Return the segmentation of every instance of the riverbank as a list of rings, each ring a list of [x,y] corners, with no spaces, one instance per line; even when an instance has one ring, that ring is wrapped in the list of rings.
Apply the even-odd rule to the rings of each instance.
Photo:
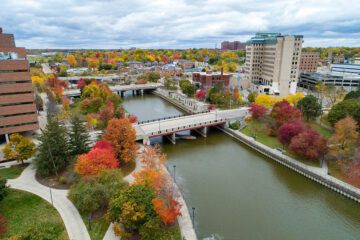
[[[224,128],[218,128],[225,133],[235,138],[249,147],[267,157],[312,180],[338,193],[359,203],[360,203],[360,189],[353,186],[335,178],[327,174],[327,171],[323,171],[322,169],[306,165],[290,157],[284,155],[275,149],[273,149],[254,140],[254,139],[243,134],[238,131],[225,127]],[[173,104],[188,113],[196,113],[191,109],[190,109],[170,98],[163,93],[157,90],[156,95]]]
[[[254,150],[271,159],[308,178],[336,192],[357,202],[360,203],[360,189],[359,189],[337,179],[327,174],[327,171],[324,171],[320,168],[309,166],[299,162],[283,154],[278,151],[258,142],[252,138],[245,135],[238,131],[227,128],[222,128],[221,130],[231,136],[235,138]]]

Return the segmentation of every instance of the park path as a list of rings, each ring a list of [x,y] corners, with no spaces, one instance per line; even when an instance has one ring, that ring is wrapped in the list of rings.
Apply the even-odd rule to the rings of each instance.
[[[182,206],[180,210],[182,216],[178,216],[177,218],[181,233],[183,237],[183,239],[190,240],[195,240],[197,239],[196,234],[193,227],[189,211],[188,210],[186,203],[177,185],[175,183],[174,188],[175,192],[177,196],[176,199]],[[136,168],[133,170],[134,171],[124,178],[124,180],[128,181],[131,185],[135,180],[132,174],[141,170],[145,169],[145,167],[141,160],[139,156],[145,147],[144,145],[140,145],[140,149],[138,150],[138,154],[136,158]],[[103,239],[104,240],[117,240],[121,239],[121,237],[115,236],[114,232],[112,228],[113,227],[113,223],[111,223]],[[165,171],[170,175],[165,166],[163,166]]]
[[[64,223],[69,236],[70,240],[90,240],[90,237],[85,225],[78,211],[71,201],[67,198],[68,190],[51,189],[52,195],[53,204],[61,216]],[[49,188],[39,183],[35,178],[35,171],[33,168],[32,164],[29,165],[18,178],[14,179],[9,179],[8,184],[12,188],[21,190],[29,192],[37,195],[51,203],[50,190]]]

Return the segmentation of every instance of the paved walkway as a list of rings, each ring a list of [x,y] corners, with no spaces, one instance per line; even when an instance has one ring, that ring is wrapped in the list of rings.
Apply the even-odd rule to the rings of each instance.
[[[181,235],[187,240],[195,240],[197,239],[196,234],[193,228],[191,218],[185,202],[179,190],[176,184],[175,187],[175,192],[177,196],[178,196],[176,200],[179,201],[182,206],[180,211],[182,215],[177,217],[178,222],[180,227]],[[136,167],[134,171],[124,178],[127,181],[131,184],[134,183],[135,179],[132,175],[135,172],[142,171],[140,170],[146,169],[138,156],[136,159]],[[113,227],[113,223],[111,223],[103,239],[104,240],[118,240],[122,238],[115,236],[114,232],[112,228]],[[141,153],[145,147],[142,144],[140,148],[137,153]],[[167,170],[165,166],[164,165],[164,170],[169,174],[170,174]]]
[[[68,190],[51,189],[54,206],[62,217],[64,223],[70,239],[73,240],[90,240],[90,237],[85,225],[78,211],[71,201],[67,198]],[[17,179],[12,179],[8,180],[8,184],[12,188],[30,192],[39,196],[47,201],[51,203],[50,191],[49,188],[37,182],[35,178],[35,171],[33,168],[32,164],[30,164]]]

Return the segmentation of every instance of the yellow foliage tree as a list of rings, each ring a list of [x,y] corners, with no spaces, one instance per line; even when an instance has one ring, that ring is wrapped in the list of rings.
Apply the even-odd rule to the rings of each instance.
[[[300,99],[304,98],[304,94],[302,93],[295,93],[297,94],[292,94],[286,97],[281,98],[284,99],[288,101],[292,106],[296,106],[299,100],[302,100]]]
[[[279,98],[273,96],[265,95],[267,94],[264,94],[257,96],[255,100],[255,103],[259,105],[263,106],[267,108],[271,108],[274,104],[280,100]]]
[[[77,62],[74,56],[75,55],[68,55],[67,58],[68,61],[70,66],[74,66]]]
[[[44,78],[42,78],[38,76],[32,76],[31,78],[33,86],[35,87],[38,92],[43,92],[44,90],[45,83]]]

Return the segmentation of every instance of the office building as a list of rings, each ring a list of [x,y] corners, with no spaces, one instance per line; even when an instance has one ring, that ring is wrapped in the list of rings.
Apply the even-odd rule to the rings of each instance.
[[[302,52],[301,54],[300,67],[300,71],[303,71],[313,73],[317,72],[317,68],[320,60],[320,53],[318,52]]]
[[[0,27],[0,135],[5,135],[8,142],[8,135],[12,133],[22,132],[39,129],[38,116],[36,107],[34,103],[35,98],[29,70],[29,64],[26,58],[26,48],[16,47],[13,34],[3,34]]]
[[[258,33],[247,42],[246,51],[246,59],[245,66],[246,76],[250,81],[250,88],[260,94],[268,94],[284,96],[296,93],[296,89],[300,67],[300,60],[303,38],[301,35],[281,35],[280,33],[263,32]]]
[[[204,89],[208,89],[212,87],[218,82],[222,82],[224,87],[228,87],[229,86],[230,78],[233,75],[228,73],[223,73],[223,71],[219,72],[213,72],[209,70],[205,72],[194,72],[192,75],[192,80],[195,84],[196,82],[200,83],[200,87]]]
[[[246,46],[246,44],[244,43],[242,43],[238,41],[231,42],[227,41],[225,41],[221,43],[221,50],[245,50]]]

